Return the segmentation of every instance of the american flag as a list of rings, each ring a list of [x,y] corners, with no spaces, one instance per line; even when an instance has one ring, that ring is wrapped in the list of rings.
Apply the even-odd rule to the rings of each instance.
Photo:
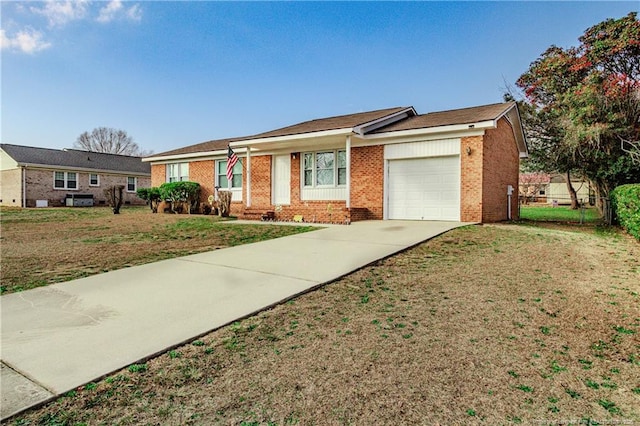
[[[226,174],[228,181],[231,182],[232,181],[233,173],[233,169],[235,165],[238,161],[239,159],[235,152],[232,150],[230,146],[229,145],[227,155],[228,159],[227,163]]]

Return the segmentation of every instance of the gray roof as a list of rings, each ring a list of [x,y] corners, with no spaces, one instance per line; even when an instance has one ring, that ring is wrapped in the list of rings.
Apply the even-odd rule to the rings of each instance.
[[[7,144],[0,144],[0,148],[3,150],[20,165],[29,165],[58,167],[78,169],[115,172],[150,175],[150,164],[142,162],[140,157],[93,152],[71,149],[63,149],[63,150]]]

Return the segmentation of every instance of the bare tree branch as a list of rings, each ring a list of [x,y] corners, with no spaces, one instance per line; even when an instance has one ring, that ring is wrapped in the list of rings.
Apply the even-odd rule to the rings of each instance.
[[[74,144],[74,148],[95,152],[99,152],[124,155],[137,156],[142,156],[150,154],[146,151],[142,151],[138,145],[134,142],[132,137],[128,135],[125,131],[117,129],[102,127],[93,129],[92,133],[84,132],[79,136]]]

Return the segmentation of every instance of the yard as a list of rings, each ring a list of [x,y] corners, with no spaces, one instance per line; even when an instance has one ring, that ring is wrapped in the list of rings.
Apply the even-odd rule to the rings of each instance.
[[[263,240],[308,231],[314,228],[303,226],[246,225],[238,226],[216,216],[159,214],[152,214],[148,208],[136,207],[126,207],[121,210],[121,214],[115,216],[109,208],[72,208],[28,209],[0,208],[0,240],[2,247],[0,263],[2,274],[1,293],[10,293],[99,273],[174,257]]]
[[[609,228],[541,227],[506,224],[463,227],[353,273],[318,290],[218,330],[150,360],[129,367],[12,420],[15,425],[138,424],[238,424],[242,425],[277,424],[559,424],[636,424],[640,419],[640,244]],[[131,238],[112,216],[92,217],[94,210],[77,210],[85,216],[59,223],[52,220],[39,227],[40,237],[52,231],[83,249],[85,258],[94,248],[113,259],[138,252],[126,245],[149,239],[161,243],[166,256],[227,245],[219,235],[229,226],[177,232],[181,221],[211,218],[140,214],[131,233],[148,232],[151,236]],[[43,251],[37,240],[20,254],[9,251],[14,237],[4,230],[23,222],[32,239],[39,220],[22,222],[18,213],[2,213],[3,279],[5,253],[28,259]],[[160,233],[167,230],[190,237],[165,239]],[[12,288],[29,285],[14,277]],[[58,264],[51,258],[49,269]]]

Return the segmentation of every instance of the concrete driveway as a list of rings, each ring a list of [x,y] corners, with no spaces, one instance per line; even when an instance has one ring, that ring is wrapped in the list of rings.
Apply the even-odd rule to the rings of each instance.
[[[375,261],[393,254],[464,224],[459,222],[372,221],[355,223],[349,226],[332,226],[316,231],[138,266],[0,297],[2,333],[0,357],[2,361],[1,380],[2,403],[0,417],[4,419],[143,359],[156,355],[234,321],[247,316],[338,278]]]

